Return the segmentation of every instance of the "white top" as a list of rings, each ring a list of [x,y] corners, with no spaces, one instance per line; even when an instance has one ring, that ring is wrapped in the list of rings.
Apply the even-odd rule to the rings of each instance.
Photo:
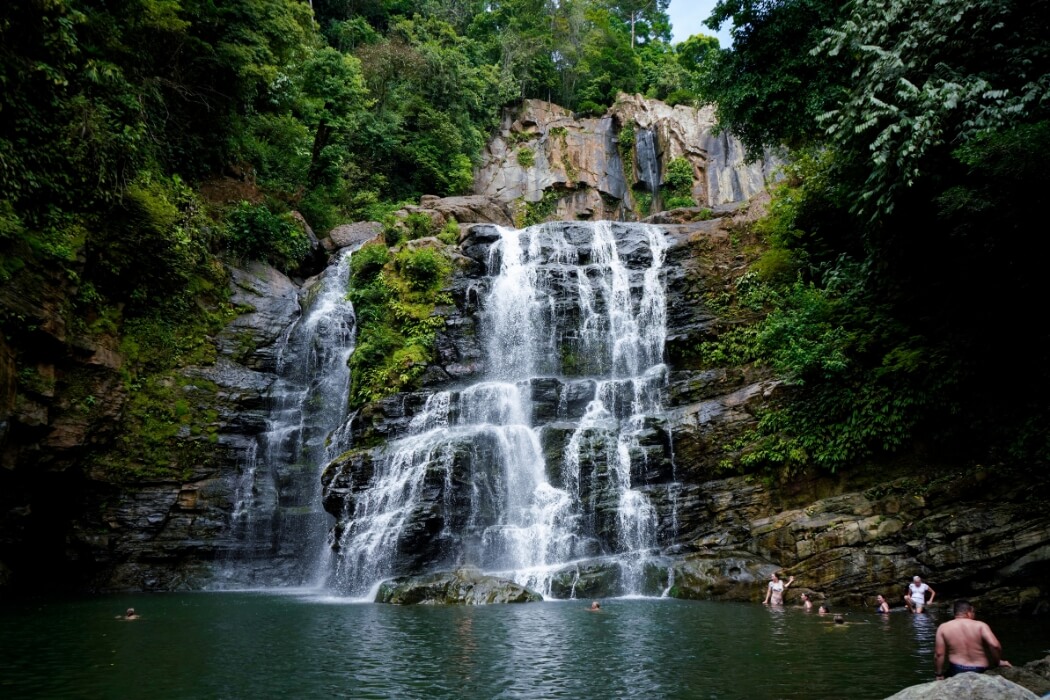
[[[912,583],[909,586],[910,596],[914,602],[922,604],[925,603],[925,593],[929,590],[929,586],[925,583],[918,584]]]

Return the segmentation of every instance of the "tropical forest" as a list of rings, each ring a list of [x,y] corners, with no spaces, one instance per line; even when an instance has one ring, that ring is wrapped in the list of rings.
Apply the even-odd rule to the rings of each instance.
[[[983,666],[1010,658],[1014,667],[949,678],[955,697],[1037,697],[1050,692],[1050,344],[1041,198],[1050,188],[1050,1],[1003,0],[6,0],[0,8],[0,620],[0,688],[16,697],[319,697],[887,697],[936,698],[945,624],[971,601],[1003,642]],[[879,670],[858,687],[855,667],[872,653]],[[815,665],[800,666],[792,640],[807,645]]]

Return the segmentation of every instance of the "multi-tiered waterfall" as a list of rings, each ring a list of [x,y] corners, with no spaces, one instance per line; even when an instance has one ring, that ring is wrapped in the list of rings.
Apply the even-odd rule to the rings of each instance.
[[[440,385],[423,397],[411,397],[418,406],[397,438],[337,463],[326,476],[327,507],[339,516],[333,585],[352,595],[364,595],[380,580],[396,575],[470,566],[508,578],[552,597],[571,592],[557,582],[584,562],[600,561],[615,571],[619,593],[641,592],[643,564],[658,545],[656,509],[638,483],[652,463],[670,460],[666,432],[657,429],[666,374],[663,357],[666,328],[663,272],[664,234],[653,226],[600,223],[546,224],[519,231],[486,226],[487,234],[474,235],[474,253],[484,270],[466,296],[478,300],[478,329],[483,365],[460,386]],[[398,410],[412,414],[407,396]]]

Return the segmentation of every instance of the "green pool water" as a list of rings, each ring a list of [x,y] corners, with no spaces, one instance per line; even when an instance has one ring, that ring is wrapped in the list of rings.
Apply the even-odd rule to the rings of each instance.
[[[791,608],[779,610],[758,605],[646,599],[605,599],[601,613],[588,612],[589,600],[471,608],[397,607],[355,603],[310,592],[290,592],[162,594],[12,602],[0,604],[0,698],[537,698],[883,698],[911,684],[931,680],[934,631],[947,612],[916,616],[900,611],[883,617],[867,611],[848,611],[846,628],[836,627],[829,618]],[[1050,654],[1050,625],[1040,618],[992,617],[979,612],[1001,638],[1007,659],[1020,664]],[[129,623],[114,618],[132,605],[142,618]]]

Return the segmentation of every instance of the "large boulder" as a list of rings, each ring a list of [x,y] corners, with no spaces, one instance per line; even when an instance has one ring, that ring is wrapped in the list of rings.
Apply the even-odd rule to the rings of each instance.
[[[694,554],[672,565],[668,596],[685,599],[753,601],[763,595],[769,575],[778,570],[777,566],[744,552],[723,552],[716,555]]]
[[[382,226],[379,222],[363,221],[338,226],[331,230],[322,243],[326,249],[332,251],[343,248],[359,246],[365,243],[378,238],[382,233]]]
[[[992,675],[997,675],[1024,687],[1042,697],[1050,696],[1050,654],[1045,658],[1030,662],[1022,666],[1000,667],[987,672]]]
[[[1024,687],[998,676],[973,673],[964,673],[942,681],[935,681],[911,686],[891,696],[885,700],[1038,700],[1038,696]]]
[[[444,219],[446,223],[452,221],[462,224],[486,223],[509,226],[513,225],[513,218],[511,213],[503,202],[489,197],[477,195],[461,196],[440,198],[435,196],[425,196],[421,198],[420,208],[439,213]]]
[[[257,370],[273,372],[277,363],[277,341],[300,314],[299,287],[285,275],[274,268],[261,262],[253,262],[243,268],[230,268],[231,303],[242,312],[229,323],[217,337],[217,347],[219,354]]]
[[[405,605],[419,604],[430,605],[479,605],[509,603],[539,602],[543,598],[539,594],[511,581],[486,575],[475,569],[461,569],[451,572],[442,572],[419,576],[398,578],[387,581],[381,585],[375,602]]]

